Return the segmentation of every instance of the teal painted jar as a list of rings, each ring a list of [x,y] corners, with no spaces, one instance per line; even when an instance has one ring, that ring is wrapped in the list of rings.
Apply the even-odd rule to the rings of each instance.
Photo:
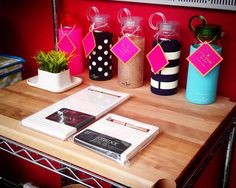
[[[203,76],[200,73],[190,62],[188,66],[188,71],[186,91],[186,98],[189,102],[197,104],[210,104],[214,102],[215,102],[216,98],[218,81],[220,66],[219,64],[210,71],[207,75]],[[189,21],[189,25],[191,32],[192,30],[195,34],[195,39],[193,43],[190,47],[190,54],[192,54],[203,42],[207,42],[215,49],[217,53],[221,55],[222,49],[220,42],[221,34],[221,26],[219,25],[207,24],[205,18],[202,16],[193,16]],[[194,18],[198,18],[203,22],[194,28],[192,26],[192,22]]]

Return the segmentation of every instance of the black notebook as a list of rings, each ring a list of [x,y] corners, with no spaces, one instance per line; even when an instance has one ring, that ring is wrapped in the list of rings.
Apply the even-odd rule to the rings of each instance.
[[[122,164],[128,163],[130,159],[134,156],[141,150],[147,146],[159,133],[159,127],[131,119],[121,116],[113,114],[108,114],[99,120],[93,123],[78,133],[74,137],[74,142],[96,152],[106,156]]]

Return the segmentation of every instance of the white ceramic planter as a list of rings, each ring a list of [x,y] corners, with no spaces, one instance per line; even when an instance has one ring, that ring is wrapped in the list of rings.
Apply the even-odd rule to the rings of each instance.
[[[71,84],[71,78],[69,70],[64,71],[59,73],[52,73],[38,69],[38,83],[41,87],[46,88],[48,88],[50,90],[60,90],[60,89],[65,87]]]

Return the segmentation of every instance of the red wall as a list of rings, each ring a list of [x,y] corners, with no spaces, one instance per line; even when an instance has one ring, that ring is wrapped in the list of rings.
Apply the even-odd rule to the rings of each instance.
[[[21,1],[15,0],[8,0],[6,1],[0,1],[0,53],[6,53],[6,54],[19,56],[24,58],[26,61],[24,68],[24,77],[26,78],[37,74],[37,66],[33,60],[33,58],[38,50],[49,50],[53,48],[53,29],[51,7],[51,0],[25,0]]]
[[[144,24],[146,39],[146,52],[150,51],[152,40],[154,33],[148,25],[148,19],[151,14],[157,11],[160,11],[165,14],[168,20],[174,20],[180,23],[182,43],[182,54],[180,70],[180,87],[185,87],[186,83],[188,61],[185,60],[189,53],[189,46],[193,39],[193,35],[188,28],[188,21],[191,16],[196,15],[203,15],[209,23],[221,24],[225,35],[222,40],[224,61],[221,65],[218,94],[229,97],[236,102],[236,78],[235,74],[236,66],[236,55],[233,53],[236,48],[236,26],[235,22],[236,18],[236,12],[217,10],[202,9],[196,8],[190,8],[156,5],[118,2],[99,0],[59,0],[59,17],[62,18],[62,14],[70,13],[72,15],[76,17],[78,23],[84,28],[84,36],[89,26],[86,17],[86,9],[91,6],[95,6],[99,9],[101,13],[107,13],[112,15],[112,27],[116,37],[117,38],[119,31],[119,25],[116,18],[118,10],[125,7],[131,9],[132,15],[139,16],[143,16],[145,20]],[[38,50],[48,50],[53,49],[53,34],[52,13],[51,0],[25,0],[21,1],[15,0],[8,0],[6,1],[0,1],[0,53],[6,53],[12,55],[17,55],[26,59],[24,74],[25,79],[26,78],[37,74],[37,66],[33,59],[33,57]],[[146,62],[146,73],[145,77],[149,79],[149,73],[150,71],[148,63]],[[231,182],[231,186],[234,187],[235,183]],[[235,156],[234,158],[234,168],[235,166]]]

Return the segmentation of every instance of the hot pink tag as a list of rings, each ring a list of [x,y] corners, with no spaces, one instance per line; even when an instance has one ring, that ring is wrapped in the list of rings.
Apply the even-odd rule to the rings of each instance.
[[[112,53],[116,56],[124,63],[126,63],[132,59],[140,50],[135,44],[132,40],[125,36],[124,35],[111,49]]]
[[[67,52],[68,56],[73,55],[74,51],[75,53],[76,48],[74,44],[71,40],[69,36],[66,34],[60,39],[60,41],[58,43],[58,48],[59,50]]]
[[[160,45],[161,44],[157,44],[147,55],[148,56],[146,56],[151,66],[154,73],[156,74],[166,66],[169,62],[166,57],[162,48]]]
[[[203,44],[188,57],[187,60],[203,75],[201,76],[206,76],[214,67],[220,63],[223,59],[206,41],[204,44]]]
[[[82,42],[83,44],[85,55],[86,57],[89,56],[89,55],[93,50],[96,46],[95,38],[94,37],[93,32],[89,31],[85,37]]]

